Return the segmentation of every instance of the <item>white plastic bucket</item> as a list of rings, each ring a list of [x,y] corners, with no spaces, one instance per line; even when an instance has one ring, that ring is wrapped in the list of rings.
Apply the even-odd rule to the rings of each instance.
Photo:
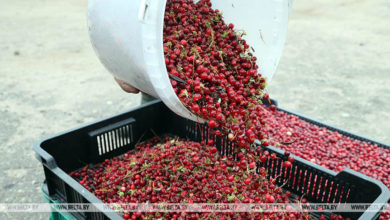
[[[174,92],[169,79],[164,60],[163,45],[163,25],[166,0],[89,0],[88,9],[88,24],[91,41],[95,51],[101,61],[108,70],[119,79],[124,81],[144,92],[162,100],[169,108],[179,115],[198,122],[204,121],[192,114],[180,101]],[[275,71],[281,55],[286,36],[289,8],[292,4],[292,0],[212,0],[213,8],[222,11],[226,23],[233,23],[237,29],[246,31],[247,35],[243,38],[255,49],[254,55],[258,58],[259,71],[270,81]]]

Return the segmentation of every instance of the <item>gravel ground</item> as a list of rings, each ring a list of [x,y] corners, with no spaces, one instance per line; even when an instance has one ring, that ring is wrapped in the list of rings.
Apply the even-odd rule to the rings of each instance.
[[[0,186],[0,203],[11,202],[43,202],[39,188],[44,178],[41,166],[34,156],[32,145],[45,136],[123,111],[139,104],[140,96],[123,93],[95,56],[88,39],[85,14],[86,0],[0,0],[0,6]],[[298,0],[295,4],[289,27],[288,38],[278,71],[269,87],[270,95],[279,101],[280,105],[345,129],[386,142],[390,142],[390,29],[388,28],[390,19],[390,2],[386,0],[335,0],[331,1],[315,0]],[[0,219],[48,219],[48,213],[0,213]]]

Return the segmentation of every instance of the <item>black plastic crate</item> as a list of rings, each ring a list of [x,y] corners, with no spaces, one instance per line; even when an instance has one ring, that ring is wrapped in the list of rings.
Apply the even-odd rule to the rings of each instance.
[[[88,164],[96,164],[107,158],[111,158],[122,154],[132,149],[137,142],[146,140],[154,137],[154,133],[161,136],[167,135],[183,137],[197,142],[203,137],[214,139],[219,151],[225,155],[232,154],[234,145],[226,139],[220,139],[210,135],[205,125],[201,125],[178,116],[172,112],[160,101],[153,101],[130,111],[65,132],[56,135],[43,140],[34,146],[37,158],[42,162],[47,184],[49,196],[57,201],[69,203],[103,203],[66,173],[77,170]],[[276,182],[280,185],[286,183],[283,188],[299,196],[305,195],[309,202],[324,203],[330,202],[351,203],[386,203],[390,197],[390,193],[386,186],[379,181],[349,169],[337,173],[307,161],[296,156],[291,168],[282,168],[282,163],[285,158],[284,151],[268,146],[269,151],[277,154],[281,159],[269,160],[259,165],[266,168],[270,177],[276,178]],[[113,212],[98,211],[96,212],[74,213],[75,217],[81,219],[122,219],[119,215]],[[357,219],[376,219],[380,214],[380,210],[376,212],[352,213],[339,213]]]

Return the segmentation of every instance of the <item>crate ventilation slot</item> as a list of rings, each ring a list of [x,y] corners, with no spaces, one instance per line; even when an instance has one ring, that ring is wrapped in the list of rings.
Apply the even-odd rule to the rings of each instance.
[[[89,133],[90,138],[93,146],[97,146],[98,154],[100,156],[115,150],[129,145],[134,141],[133,132],[133,126],[135,119],[132,118],[116,123],[110,125],[93,131]]]

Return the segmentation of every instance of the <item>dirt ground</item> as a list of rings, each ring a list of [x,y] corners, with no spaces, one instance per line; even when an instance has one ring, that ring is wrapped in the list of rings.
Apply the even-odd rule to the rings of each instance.
[[[33,144],[43,137],[126,110],[139,104],[140,96],[123,93],[95,56],[89,41],[86,24],[86,0],[0,0],[0,181],[0,203],[23,202],[43,202],[40,192],[40,186],[44,178],[40,163],[35,159],[32,149]],[[386,142],[390,142],[390,2],[386,0],[297,0],[295,4],[289,26],[288,37],[280,64],[275,76],[269,87],[270,95],[279,101],[280,105],[336,126]],[[0,219],[48,219],[49,213],[0,213]]]

